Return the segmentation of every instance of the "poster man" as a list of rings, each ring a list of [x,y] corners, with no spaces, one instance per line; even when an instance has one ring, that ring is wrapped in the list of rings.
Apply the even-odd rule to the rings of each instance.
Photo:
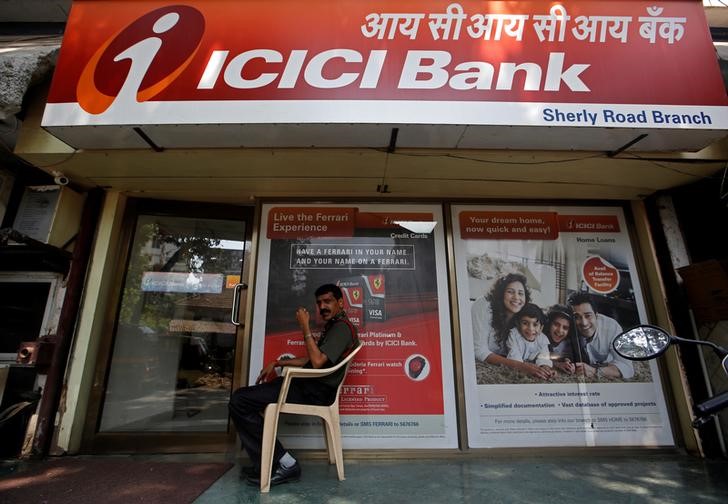
[[[579,336],[584,339],[589,362],[576,363],[576,373],[589,378],[614,378],[631,379],[634,375],[634,368],[632,362],[621,357],[616,353],[612,345],[614,338],[622,332],[622,328],[617,321],[596,311],[591,296],[587,293],[576,293],[570,297],[569,301],[574,313],[575,323]]]

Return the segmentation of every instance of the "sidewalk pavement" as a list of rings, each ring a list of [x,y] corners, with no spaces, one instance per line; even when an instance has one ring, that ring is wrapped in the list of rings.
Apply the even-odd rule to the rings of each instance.
[[[579,456],[538,456],[535,448],[533,456],[506,457],[472,456],[442,459],[376,460],[345,460],[346,481],[339,482],[334,467],[323,461],[301,460],[303,472],[301,481],[273,487],[269,494],[262,494],[238,478],[239,464],[224,475],[196,500],[194,504],[272,503],[279,504],[322,503],[340,504],[456,503],[580,503],[652,503],[656,504],[689,503],[728,504],[728,460],[705,460],[674,452],[601,456],[592,456],[585,452]]]
[[[120,456],[131,460],[169,462],[237,462],[235,466],[216,481],[195,500],[195,504],[241,504],[245,503],[284,504],[314,504],[481,503],[556,503],[560,504],[637,503],[654,504],[689,503],[728,504],[728,459],[706,460],[690,456],[673,450],[633,451],[599,454],[585,450],[576,455],[545,454],[534,447],[530,455],[528,450],[512,455],[490,454],[486,451],[450,457],[423,459],[355,459],[350,456],[345,461],[346,481],[338,481],[335,468],[322,459],[299,458],[303,472],[301,481],[273,487],[269,494],[260,494],[258,489],[239,479],[240,466],[249,464],[242,460],[231,460],[232,454],[152,455]],[[26,462],[0,463],[0,478],[23,470]],[[170,494],[167,502],[175,504],[175,495]]]

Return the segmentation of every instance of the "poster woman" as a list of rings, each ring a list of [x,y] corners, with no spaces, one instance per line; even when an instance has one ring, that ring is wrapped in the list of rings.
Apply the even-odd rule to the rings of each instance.
[[[525,275],[510,273],[498,279],[487,295],[476,300],[473,304],[471,310],[475,358],[488,364],[506,366],[535,378],[546,380],[550,378],[550,372],[532,363],[515,361],[506,357],[508,350],[506,346],[508,331],[513,317],[531,298]]]

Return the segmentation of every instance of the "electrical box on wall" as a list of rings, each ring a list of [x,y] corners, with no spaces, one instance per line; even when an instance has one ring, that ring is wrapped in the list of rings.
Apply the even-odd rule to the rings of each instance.
[[[14,229],[33,239],[58,247],[62,247],[68,243],[77,232],[79,228],[84,199],[84,195],[80,194],[65,186],[57,185],[47,185],[43,186],[26,186],[13,226]]]

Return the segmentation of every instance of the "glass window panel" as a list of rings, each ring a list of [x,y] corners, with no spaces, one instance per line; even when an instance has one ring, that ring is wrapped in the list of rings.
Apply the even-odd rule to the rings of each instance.
[[[243,221],[140,215],[137,222],[123,289],[99,431],[106,432],[171,431],[226,431],[228,419],[227,403],[231,390],[235,350],[236,328],[230,321],[234,285],[240,282],[245,248]]]

